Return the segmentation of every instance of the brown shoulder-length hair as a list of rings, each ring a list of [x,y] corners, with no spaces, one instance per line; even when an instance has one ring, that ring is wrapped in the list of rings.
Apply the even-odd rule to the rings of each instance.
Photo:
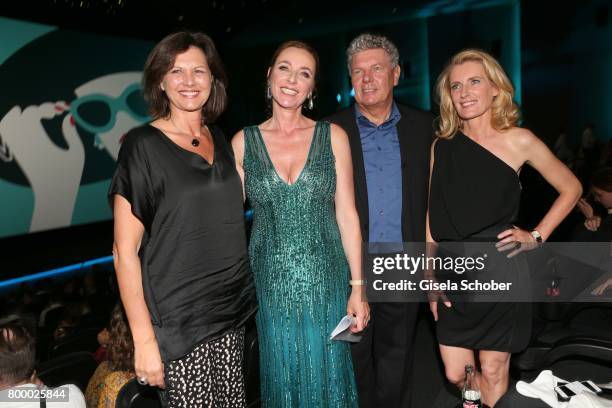
[[[520,114],[518,106],[513,102],[514,90],[511,82],[498,61],[489,54],[481,50],[475,49],[466,49],[453,56],[437,79],[436,90],[439,105],[440,113],[437,123],[437,136],[444,138],[450,138],[463,128],[463,122],[458,115],[451,98],[450,79],[450,74],[453,67],[468,61],[480,62],[489,81],[498,89],[499,93],[494,99],[491,108],[491,126],[497,130],[505,130],[517,125]]]
[[[109,331],[109,343],[107,348],[108,364],[111,371],[123,371],[134,372],[134,348],[132,336],[124,309],[120,301],[114,308],[111,315]]]
[[[202,119],[204,124],[212,123],[222,114],[227,105],[227,76],[224,69],[223,64],[212,39],[202,32],[177,32],[167,36],[158,43],[149,54],[145,63],[142,82],[144,98],[148,105],[149,113],[153,118],[168,118],[170,114],[170,103],[165,93],[161,89],[160,85],[164,76],[172,67],[177,55],[186,51],[191,47],[197,47],[204,53],[212,75],[212,83],[210,96],[202,109]]]

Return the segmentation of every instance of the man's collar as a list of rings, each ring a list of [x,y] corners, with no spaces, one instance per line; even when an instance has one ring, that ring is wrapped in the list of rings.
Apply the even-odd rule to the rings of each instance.
[[[389,122],[396,123],[401,118],[401,114],[397,105],[395,101],[393,101],[391,107],[391,111],[388,118],[381,124],[382,125]],[[376,125],[368,119],[366,115],[360,110],[358,105],[355,103],[355,116],[358,121],[363,120],[368,121],[366,122],[376,127],[380,125]]]

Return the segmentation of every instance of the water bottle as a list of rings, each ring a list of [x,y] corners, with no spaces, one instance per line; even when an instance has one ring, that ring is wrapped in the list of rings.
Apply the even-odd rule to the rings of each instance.
[[[475,370],[473,365],[469,364],[465,366],[465,379],[462,392],[462,408],[482,408],[481,397],[480,390],[475,378]]]

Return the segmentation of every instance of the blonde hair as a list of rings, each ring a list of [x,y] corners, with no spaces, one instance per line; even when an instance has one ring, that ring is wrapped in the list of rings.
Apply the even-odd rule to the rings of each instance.
[[[491,126],[497,130],[505,130],[517,125],[520,114],[518,106],[513,102],[514,90],[511,82],[498,61],[486,52],[476,49],[466,49],[453,56],[438,78],[436,85],[436,91],[440,110],[440,114],[437,123],[436,135],[442,138],[450,138],[456,133],[463,128],[463,122],[457,113],[451,98],[450,81],[450,74],[453,67],[468,61],[480,62],[483,66],[485,74],[490,82],[498,89],[499,93],[494,99],[491,106]]]

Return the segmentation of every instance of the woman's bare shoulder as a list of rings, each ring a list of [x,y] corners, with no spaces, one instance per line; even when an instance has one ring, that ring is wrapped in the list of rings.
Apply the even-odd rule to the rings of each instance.
[[[520,127],[514,127],[507,130],[502,133],[506,139],[507,142],[515,149],[525,150],[531,148],[536,144],[541,143],[540,139],[531,131],[528,129]]]

